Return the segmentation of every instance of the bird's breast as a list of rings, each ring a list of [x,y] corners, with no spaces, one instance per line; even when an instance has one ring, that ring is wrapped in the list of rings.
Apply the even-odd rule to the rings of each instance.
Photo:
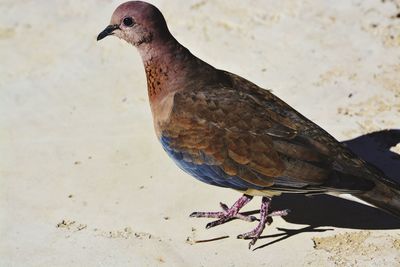
[[[159,97],[160,98],[151,99],[150,102],[153,118],[153,122],[155,131],[158,138],[162,137],[161,136],[162,130],[163,125],[164,125],[168,122],[171,115],[174,103],[174,98],[175,92],[171,92],[167,94]]]

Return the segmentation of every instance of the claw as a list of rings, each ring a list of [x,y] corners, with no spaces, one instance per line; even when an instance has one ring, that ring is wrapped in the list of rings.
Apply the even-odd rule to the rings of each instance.
[[[220,203],[221,208],[225,211],[228,211],[229,209],[229,207],[225,204],[221,202]]]
[[[253,240],[249,242],[248,249],[250,250],[253,245],[255,245],[255,244],[258,239],[258,236],[256,239],[256,237],[252,239]]]
[[[237,239],[244,239],[245,238],[244,234],[239,234],[237,237]]]
[[[206,225],[206,229],[209,229],[213,227],[224,223],[227,219],[222,218],[222,219],[211,222]]]
[[[212,227],[223,224],[235,218],[250,222],[257,220],[260,220],[256,228],[249,232],[238,235],[237,238],[242,239],[252,238],[249,244],[249,250],[255,244],[261,235],[266,226],[271,224],[273,220],[272,217],[275,216],[286,216],[291,210],[287,209],[279,211],[275,211],[268,213],[271,199],[267,197],[263,197],[261,206],[260,211],[260,219],[258,219],[254,216],[247,216],[239,213],[240,209],[252,199],[252,196],[244,195],[239,199],[230,208],[225,204],[221,202],[220,205],[223,211],[217,212],[193,212],[189,217],[193,217],[217,218],[217,220],[210,222],[206,225],[206,229],[212,228]]]
[[[239,210],[251,200],[253,196],[243,195],[240,199],[235,202],[230,208],[225,204],[221,202],[220,205],[223,211],[217,212],[193,212],[189,217],[206,218],[215,218],[220,219],[209,223],[206,226],[207,229],[224,223],[230,220],[235,218],[251,222],[258,219],[253,216],[247,216],[239,213]]]

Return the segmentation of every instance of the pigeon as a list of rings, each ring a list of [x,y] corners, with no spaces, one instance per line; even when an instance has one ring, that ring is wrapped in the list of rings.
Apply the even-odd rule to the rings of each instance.
[[[129,1],[118,6],[112,15],[110,24],[98,35],[97,40],[113,35],[136,47],[142,58],[147,79],[148,94],[156,135],[163,148],[176,165],[191,176],[207,184],[236,190],[243,195],[230,207],[220,202],[221,210],[213,212],[194,212],[189,216],[217,219],[207,224],[207,228],[217,226],[236,218],[251,222],[257,220],[258,224],[252,231],[239,235],[238,238],[251,239],[249,248],[254,245],[266,226],[272,222],[272,216],[286,216],[290,210],[271,211],[271,201],[274,196],[290,193],[301,194],[350,194],[378,208],[400,217],[400,184],[387,178],[382,171],[360,158],[324,130],[270,92],[235,74],[216,68],[196,57],[173,37],[160,10],[151,4],[140,1]],[[239,211],[255,196],[261,196],[260,217],[248,216]]]

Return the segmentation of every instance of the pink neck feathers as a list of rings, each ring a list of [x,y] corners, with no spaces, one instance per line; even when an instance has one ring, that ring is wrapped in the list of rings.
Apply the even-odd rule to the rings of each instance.
[[[172,91],[180,90],[185,79],[185,68],[186,70],[185,62],[191,55],[189,51],[178,43],[174,38],[164,43],[150,43],[138,48],[142,57],[147,79],[148,91],[150,102],[155,101],[165,95]]]

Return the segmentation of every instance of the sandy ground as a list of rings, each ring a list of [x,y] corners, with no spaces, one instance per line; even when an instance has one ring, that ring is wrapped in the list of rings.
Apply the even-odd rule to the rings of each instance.
[[[292,213],[284,219],[276,218],[252,251],[247,249],[248,241],[235,239],[237,234],[250,230],[255,224],[237,221],[209,230],[203,229],[208,220],[188,218],[191,211],[218,210],[220,201],[230,204],[240,195],[236,192],[205,185],[181,172],[164,154],[153,133],[144,73],[139,56],[135,49],[113,37],[97,43],[94,37],[107,25],[113,9],[121,2],[104,0],[72,1],[21,1],[1,0],[0,5],[0,187],[0,266],[400,266],[400,222],[374,209],[331,197],[313,197],[287,196],[275,200],[275,208],[292,208]],[[400,86],[400,2],[386,0],[285,0],[229,1],[160,1],[153,1],[163,12],[174,35],[195,54],[217,67],[237,73],[266,88],[272,88],[276,94],[341,140],[351,140],[347,143],[361,155],[381,166],[392,177],[400,179],[400,133]],[[257,210],[260,199],[255,199],[246,210]],[[197,241],[228,236],[211,242]],[[380,130],[390,131],[368,134]]]

